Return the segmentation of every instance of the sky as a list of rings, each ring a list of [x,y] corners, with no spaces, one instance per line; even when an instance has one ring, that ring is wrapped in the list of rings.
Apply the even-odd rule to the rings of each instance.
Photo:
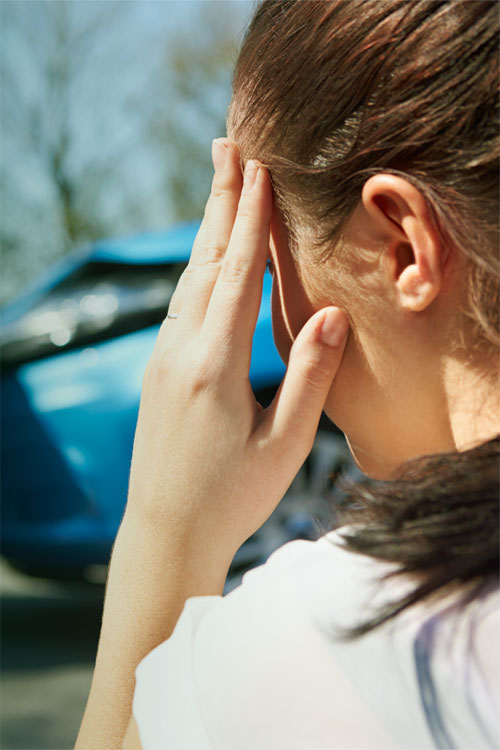
[[[246,0],[50,0],[2,0],[0,25],[2,88],[1,172],[4,213],[2,225],[2,298],[11,297],[62,252],[63,238],[55,203],[54,180],[48,179],[42,144],[33,142],[33,128],[44,135],[41,140],[49,143],[60,136],[62,124],[66,123],[73,143],[65,162],[68,173],[80,184],[88,183],[86,199],[99,202],[96,210],[111,233],[120,234],[169,226],[175,219],[163,188],[169,153],[166,147],[160,155],[150,145],[145,124],[159,103],[176,108],[176,100],[168,96],[168,47],[186,39],[186,46],[206,43],[207,30],[203,14],[209,4],[220,19],[232,16],[236,41],[254,4]],[[73,70],[70,91],[62,117],[60,100],[48,97],[47,73],[59,58],[64,44],[57,32],[57,21],[63,11],[68,14],[75,37],[67,54]],[[186,130],[206,126],[194,102],[178,110]],[[92,194],[92,180],[102,169],[114,174],[104,195]],[[228,72],[227,91],[213,92],[224,101],[230,94]],[[79,35],[79,31],[91,27],[93,32]]]

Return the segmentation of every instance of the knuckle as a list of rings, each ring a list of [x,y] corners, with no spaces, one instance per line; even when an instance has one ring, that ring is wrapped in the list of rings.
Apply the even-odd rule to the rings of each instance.
[[[256,217],[255,206],[252,205],[248,199],[242,199],[239,204],[238,209],[238,220],[245,226],[251,230],[258,224]]]
[[[174,351],[167,346],[162,345],[155,348],[146,366],[143,378],[143,391],[152,394],[165,393],[166,386],[172,386],[179,399],[186,403],[192,403],[195,399],[206,398],[218,400],[227,391],[225,358],[211,347],[197,342],[196,347],[184,349],[180,363]]]
[[[185,288],[189,281],[193,273],[193,266],[191,261],[183,271],[180,276],[173,294],[170,300],[171,304],[175,297]]]
[[[191,276],[193,271],[192,266],[189,262],[186,267],[184,269],[180,277],[178,282],[177,287],[183,286],[189,279]]]
[[[222,264],[221,271],[221,276],[222,280],[231,284],[239,283],[243,279],[247,277],[250,269],[247,259],[241,258],[231,258]]]
[[[306,370],[303,374],[303,379],[308,388],[315,390],[323,390],[325,386],[329,379],[327,373],[319,368],[314,368],[316,369]]]
[[[229,199],[233,199],[234,193],[234,188],[231,184],[226,181],[223,182],[219,179],[214,179],[212,186],[211,197],[212,198],[217,200],[231,198]]]
[[[176,353],[178,349],[178,342],[175,335],[176,330],[168,319],[165,317],[161,324],[152,353],[146,367],[148,380],[155,381],[159,378],[169,377],[174,373],[178,356]]]
[[[195,367],[191,373],[188,384],[189,397],[193,398],[208,390],[211,381],[208,372],[200,366],[201,367]]]
[[[211,194],[214,198],[229,198],[233,201],[238,188],[242,185],[238,181],[236,172],[235,174],[233,170],[224,170],[215,173],[212,181]]]
[[[221,357],[207,350],[201,350],[198,354],[195,361],[191,363],[189,382],[189,390],[192,395],[197,395],[208,390],[213,390],[221,379],[224,369]]]
[[[213,243],[205,247],[197,264],[198,266],[202,267],[215,265],[220,266],[225,255],[226,250],[225,247]]]
[[[301,377],[308,387],[315,389],[322,389],[330,382],[332,375],[329,369],[321,356],[310,354],[308,357],[304,358],[300,364]]]

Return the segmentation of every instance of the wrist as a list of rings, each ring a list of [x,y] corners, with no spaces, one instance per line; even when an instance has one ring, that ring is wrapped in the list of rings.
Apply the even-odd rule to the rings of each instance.
[[[91,691],[77,746],[83,748],[120,747],[130,716],[134,686],[134,673],[139,662],[154,648],[171,635],[188,597],[222,593],[227,571],[222,561],[208,564],[208,546],[194,541],[193,534],[187,533],[186,528],[154,523],[150,515],[129,506],[126,511],[114,545],[109,570],[100,640]]]
[[[121,524],[114,547],[113,558],[119,553],[121,560],[129,560],[134,568],[145,579],[146,569],[153,580],[167,580],[169,588],[177,590],[183,599],[193,596],[222,594],[226,577],[236,550],[226,548],[219,537],[194,523],[165,516],[161,518],[141,507],[132,507],[128,505]]]

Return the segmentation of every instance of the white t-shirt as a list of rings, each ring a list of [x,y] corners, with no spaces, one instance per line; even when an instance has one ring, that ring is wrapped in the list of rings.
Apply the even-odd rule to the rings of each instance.
[[[338,638],[337,629],[362,622],[383,602],[400,597],[408,584],[394,579],[381,585],[380,578],[391,567],[340,548],[336,531],[314,542],[296,541],[283,546],[262,566],[247,573],[241,585],[226,596],[197,597],[188,600],[171,638],[153,650],[137,667],[134,712],[144,750],[402,750],[434,748],[494,749],[500,747],[500,593],[496,588],[458,617],[453,596],[435,606],[418,606],[380,628],[349,643]]]

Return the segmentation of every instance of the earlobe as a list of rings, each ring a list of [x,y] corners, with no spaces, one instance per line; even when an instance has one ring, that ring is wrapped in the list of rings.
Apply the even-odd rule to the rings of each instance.
[[[402,309],[413,312],[420,312],[430,305],[437,296],[441,288],[441,276],[440,269],[436,270],[428,262],[428,254],[423,246],[425,239],[421,237],[416,248],[409,242],[392,244],[386,248],[387,272],[389,282],[394,288],[400,305]],[[434,251],[430,248],[430,254],[434,256]]]
[[[416,263],[408,265],[400,275],[397,282],[398,298],[402,309],[412,312],[420,312],[424,310],[434,301],[438,294],[440,289],[440,284],[433,280],[423,278],[418,266]]]
[[[415,186],[399,176],[387,174],[379,174],[372,177],[365,183],[362,194],[363,205],[382,242],[386,256],[386,266],[389,284],[393,287],[402,310],[417,312],[425,310],[436,298],[441,290],[445,254],[441,239],[424,196]]]

